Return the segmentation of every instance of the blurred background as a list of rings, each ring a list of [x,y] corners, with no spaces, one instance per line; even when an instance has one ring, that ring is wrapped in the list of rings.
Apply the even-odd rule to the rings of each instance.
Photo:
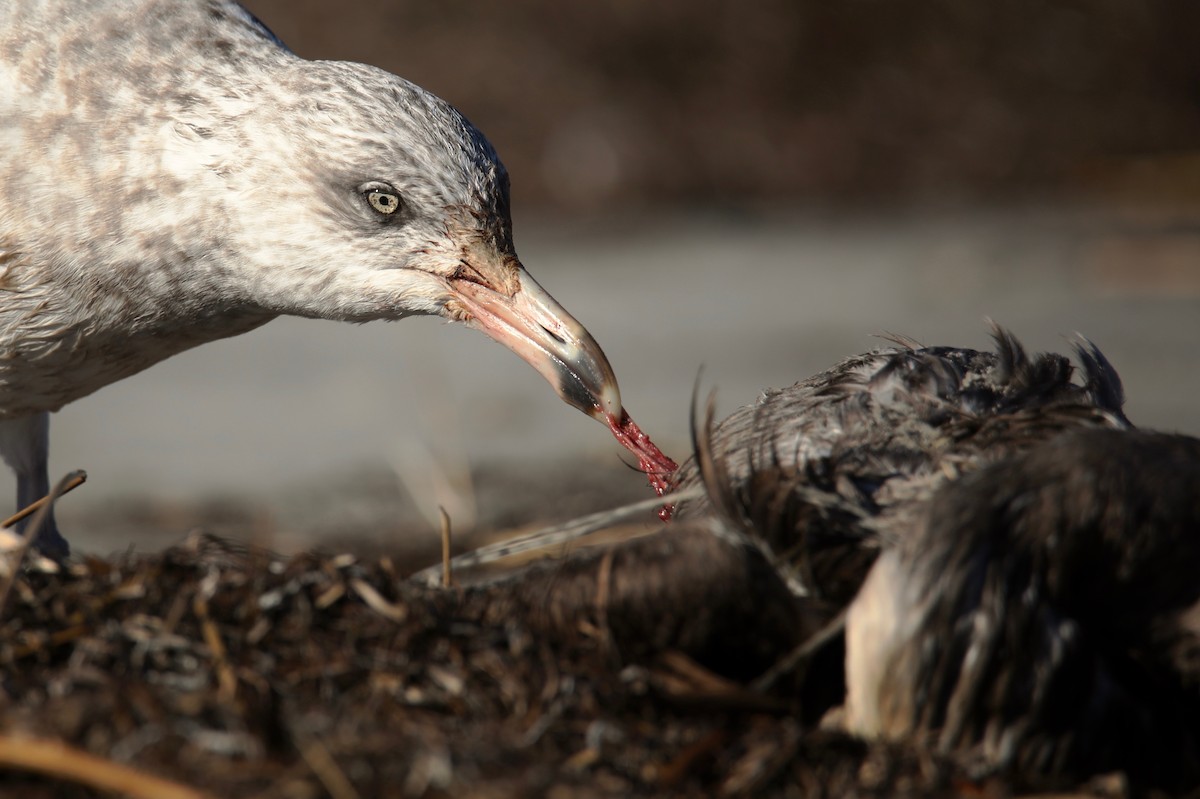
[[[491,138],[511,172],[517,248],[532,274],[591,330],[611,358],[633,417],[679,461],[688,455],[688,409],[699,368],[704,388],[717,388],[721,414],[876,344],[872,334],[890,330],[930,343],[987,347],[986,316],[1012,328],[1032,350],[1065,350],[1069,334],[1082,331],[1103,349],[1125,378],[1130,418],[1143,425],[1200,435],[1200,5],[1182,0],[977,0],[761,0],[752,4],[715,0],[551,2],[253,0],[248,6],[302,57],[365,61],[409,78],[455,104]],[[322,542],[331,547],[436,547],[436,506],[445,505],[459,530],[520,527],[650,495],[605,429],[562,404],[532,370],[478,334],[424,319],[359,327],[281,319],[252,334],[199,348],[66,408],[53,421],[53,469],[87,468],[92,481],[60,506],[64,528],[82,550],[162,547],[196,526],[289,550]]]

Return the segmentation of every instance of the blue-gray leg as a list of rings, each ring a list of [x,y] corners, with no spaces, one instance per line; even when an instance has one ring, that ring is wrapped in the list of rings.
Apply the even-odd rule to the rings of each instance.
[[[0,456],[15,472],[17,480],[17,498],[18,508],[23,508],[49,493],[48,452],[49,440],[48,435],[49,413],[39,413],[31,416],[0,420]],[[35,545],[43,553],[52,557],[65,557],[69,551],[69,545],[59,532],[52,512],[46,515]],[[23,531],[31,519],[18,523],[18,529]]]

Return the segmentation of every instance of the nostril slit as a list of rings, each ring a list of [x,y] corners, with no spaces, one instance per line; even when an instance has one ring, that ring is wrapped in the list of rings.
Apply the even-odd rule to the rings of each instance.
[[[566,344],[566,340],[561,336],[556,333],[544,325],[539,326],[553,339],[560,344]]]

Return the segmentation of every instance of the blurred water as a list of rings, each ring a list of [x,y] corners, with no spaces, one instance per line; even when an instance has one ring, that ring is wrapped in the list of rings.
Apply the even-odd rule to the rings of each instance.
[[[517,244],[526,266],[553,295],[587,325],[613,361],[628,409],[663,449],[681,459],[688,452],[688,407],[698,369],[704,367],[704,385],[717,387],[721,413],[752,400],[763,387],[785,385],[876,344],[871,334],[891,330],[931,343],[987,347],[986,316],[1011,327],[1031,349],[1066,349],[1065,336],[1080,330],[1102,347],[1126,380],[1129,417],[1145,426],[1200,434],[1200,236],[1076,209],[1052,214],[1015,211],[841,219],[812,216],[738,221],[711,215],[570,228],[518,219]],[[535,372],[478,333],[426,319],[358,326],[286,318],[245,336],[200,347],[70,406],[52,421],[52,471],[87,468],[92,483],[64,504],[61,516],[78,544],[87,549],[88,515],[112,497],[184,498],[223,493],[277,512],[287,486],[320,484],[361,467],[392,468],[416,481],[432,479],[431,462],[443,463],[450,480],[471,464],[578,459],[582,468],[621,469],[618,448],[604,428],[561,403]],[[561,490],[570,494],[582,475],[563,472]],[[0,498],[13,492],[8,473],[0,477]]]

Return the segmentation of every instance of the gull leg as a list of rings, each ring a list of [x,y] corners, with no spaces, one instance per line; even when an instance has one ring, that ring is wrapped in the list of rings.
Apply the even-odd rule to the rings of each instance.
[[[15,472],[18,485],[18,508],[22,508],[46,495],[50,489],[48,466],[48,437],[49,413],[44,412],[35,415],[13,419],[0,420],[0,456]],[[35,546],[44,554],[54,557],[65,557],[69,552],[69,545],[59,532],[52,511],[47,515]],[[17,524],[18,531],[25,531],[30,518]]]

